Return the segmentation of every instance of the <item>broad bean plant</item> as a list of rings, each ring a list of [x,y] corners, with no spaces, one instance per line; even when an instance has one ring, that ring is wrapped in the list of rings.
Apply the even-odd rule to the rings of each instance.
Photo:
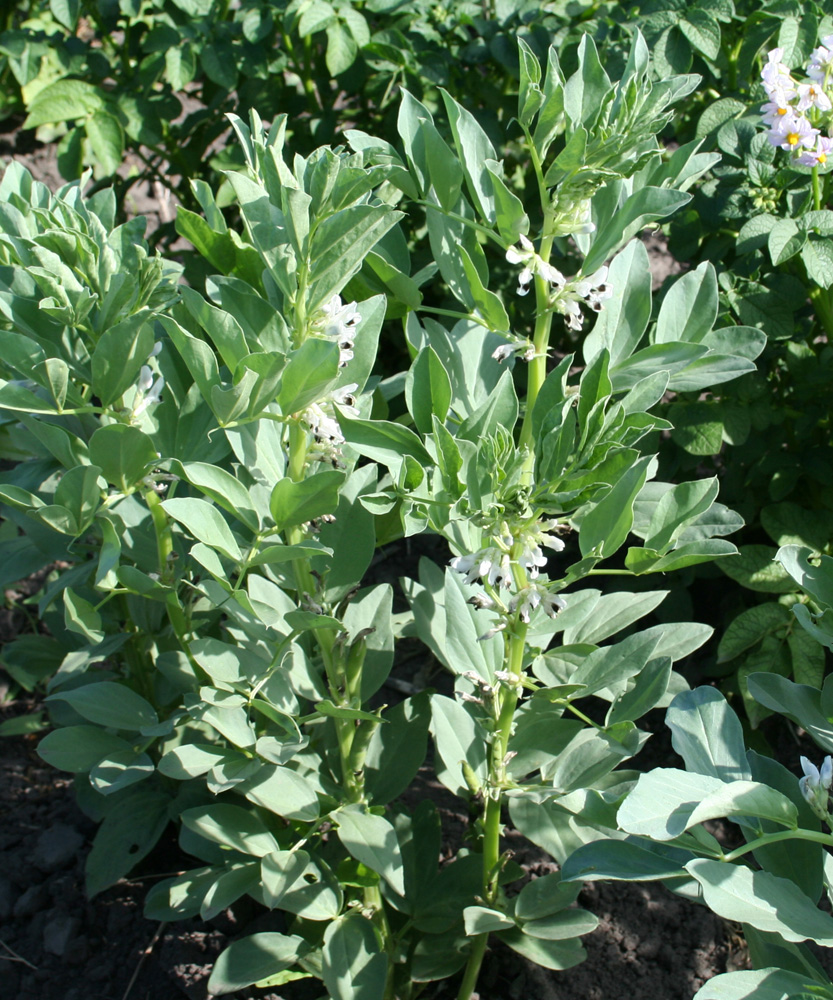
[[[766,336],[729,319],[710,263],[684,274],[655,307],[641,228],[679,210],[715,159],[695,141],[664,155],[656,137],[697,79],[684,75],[651,82],[648,48],[637,32],[620,79],[611,82],[589,35],[579,43],[575,71],[564,74],[554,45],[542,63],[522,40],[517,116],[524,167],[510,174],[475,116],[445,92],[442,119],[407,91],[400,102],[397,144],[354,128],[344,144],[292,155],[285,118],[233,120],[243,164],[225,174],[241,224],[231,230],[208,184],[193,185],[202,212],[187,215],[209,270],[203,291],[179,283],[180,267],[148,252],[141,221],[115,225],[115,195],[72,184],[53,195],[13,165],[0,185],[1,442],[14,467],[0,474],[0,495],[16,532],[0,543],[19,565],[57,564],[38,609],[51,634],[18,639],[17,662],[39,653],[54,728],[38,745],[43,759],[75,775],[80,804],[101,823],[86,871],[91,896],[112,884],[148,853],[171,821],[196,868],[153,886],[145,910],[156,920],[215,916],[246,894],[276,914],[270,928],[233,942],[217,961],[208,987],[213,994],[316,977],[333,1000],[412,1000],[432,981],[456,976],[459,1000],[473,996],[490,935],[550,970],[576,965],[597,918],[574,905],[583,877],[620,877],[609,853],[640,850],[650,876],[701,889],[718,913],[721,873],[753,875],[696,825],[711,816],[745,816],[757,857],[768,850],[777,879],[792,857],[765,824],[781,824],[814,858],[799,874],[820,887],[818,819],[830,766],[806,773],[815,813],[780,764],[745,757],[738,723],[712,690],[692,692],[675,667],[708,639],[708,626],[649,619],[669,593],[638,579],[730,557],[741,517],[717,501],[716,477],[675,484],[657,479],[659,439],[674,427],[660,412],[667,393],[700,392],[752,372]],[[465,848],[440,865],[441,827],[430,800],[409,809],[399,799],[422,766],[430,737],[437,776],[473,817]],[[416,577],[401,580],[405,610],[394,610],[394,588],[368,574],[378,544],[427,533],[447,540],[446,565],[423,559]],[[398,637],[418,636],[450,674],[443,692],[424,690],[396,702],[387,685]],[[649,737],[637,724],[650,709],[671,705],[676,740],[691,774],[623,770]],[[500,841],[507,820],[565,867],[527,884]],[[408,371],[376,373],[394,337],[404,337]],[[779,914],[759,929],[791,942],[798,932]],[[427,239],[433,262],[413,272],[411,253]],[[678,797],[671,829],[653,819]]]

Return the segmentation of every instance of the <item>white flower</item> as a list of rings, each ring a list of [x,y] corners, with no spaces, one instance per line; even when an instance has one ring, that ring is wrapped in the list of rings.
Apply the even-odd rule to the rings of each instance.
[[[507,343],[499,346],[492,354],[492,358],[497,360],[499,364],[515,355],[517,349],[516,345]]]
[[[535,349],[534,345],[528,341],[502,344],[492,353],[491,357],[501,363],[516,355],[520,355],[521,359],[528,362],[535,356]]]
[[[154,376],[151,368],[147,365],[142,365],[137,385],[140,392],[144,394],[150,390],[154,381]]]
[[[813,147],[820,133],[810,123],[805,117],[791,114],[783,117],[771,131],[768,136],[769,142],[773,145],[790,152],[804,148],[809,149]]]
[[[568,328],[577,331],[582,330],[583,318],[580,303],[583,302],[596,312],[602,311],[604,301],[612,296],[612,288],[607,284],[608,272],[607,266],[602,266],[590,276],[578,275],[556,291],[552,307],[564,316]]]
[[[796,106],[798,111],[806,111],[812,107],[816,107],[821,111],[830,111],[833,106],[830,99],[821,87],[816,84],[810,83],[797,85],[797,90],[798,102]]]
[[[826,165],[833,149],[833,140],[824,136],[819,135],[817,139],[816,148],[809,150],[803,150],[797,158],[796,162],[803,166],[818,167],[822,167]]]
[[[344,367],[354,356],[353,352],[354,340],[356,328],[361,320],[361,314],[357,311],[355,302],[343,304],[340,295],[334,295],[322,309],[313,324],[313,330],[321,336],[336,341],[340,347],[339,367]]]
[[[490,639],[497,635],[507,627],[505,622],[500,622],[485,633],[477,638],[478,642]]]
[[[465,575],[466,584],[473,584],[479,579],[483,580],[494,586],[498,586],[508,589],[511,584],[511,566],[508,552],[502,552],[498,547],[487,547],[475,553],[456,557],[450,561],[450,569]]]
[[[822,44],[811,53],[810,61],[807,67],[807,75],[812,79],[823,83],[833,68],[833,35],[828,35],[821,40]]]
[[[138,417],[150,406],[159,402],[165,382],[164,377],[155,378],[153,371],[148,365],[142,365],[137,383],[137,389],[131,414],[131,419]]]
[[[534,275],[538,275],[553,286],[562,286],[566,280],[564,276],[560,271],[537,254],[531,241],[525,235],[520,235],[519,239],[520,247],[510,247],[506,252],[506,260],[512,264],[520,264],[524,266],[519,276],[519,285],[517,293],[522,296],[527,294]]]
[[[771,94],[772,100],[761,106],[762,118],[763,123],[771,127],[777,126],[781,119],[789,114],[794,114],[794,110],[785,95],[781,92],[776,92]]]
[[[513,613],[517,611],[522,622],[529,623],[533,611],[540,606],[549,617],[554,619],[558,611],[563,609],[566,605],[563,599],[545,589],[533,584],[517,593],[509,603],[509,611]]]
[[[799,786],[803,796],[818,817],[823,820],[828,820],[828,800],[830,788],[833,783],[833,758],[829,755],[824,758],[821,771],[803,755],[800,760],[804,775],[799,781]]]
[[[522,233],[519,237],[520,248],[510,247],[506,252],[506,259],[509,263],[517,265],[522,263],[526,265],[535,258],[536,254],[532,242]]]
[[[333,391],[331,397],[333,402],[338,405],[343,409],[349,411],[349,416],[354,417],[360,417],[359,411],[356,407],[356,400],[354,394],[358,387],[358,383],[351,383]]]
[[[767,56],[768,60],[762,71],[761,76],[764,86],[767,90],[780,87],[788,90],[793,83],[789,68],[781,62],[784,52],[783,48],[777,48],[770,51]]]
[[[303,418],[309,426],[319,447],[318,452],[310,452],[310,457],[338,464],[341,456],[340,448],[345,441],[332,404],[337,404],[353,418],[361,415],[355,405],[356,401],[353,393],[358,387],[358,383],[351,383],[331,392],[330,396],[310,406],[304,411]]]

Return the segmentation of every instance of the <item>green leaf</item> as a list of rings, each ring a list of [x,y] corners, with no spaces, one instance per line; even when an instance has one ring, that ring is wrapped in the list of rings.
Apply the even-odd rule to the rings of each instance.
[[[358,47],[352,34],[341,21],[333,21],[326,26],[327,44],[325,60],[329,74],[334,77],[346,71],[355,61],[358,51]]]
[[[645,540],[645,546],[665,552],[674,544],[689,523],[708,510],[716,498],[719,489],[717,478],[713,478],[681,483],[664,493],[656,507]]]
[[[584,961],[587,953],[576,937],[567,941],[543,940],[526,934],[519,929],[499,933],[500,939],[520,955],[537,965],[558,971],[570,968]]]
[[[821,708],[821,694],[817,688],[794,683],[774,673],[760,672],[748,675],[747,682],[749,693],[756,701],[773,711],[784,715],[806,730],[819,746],[828,752],[833,753],[833,726]]]
[[[613,703],[606,719],[606,725],[613,725],[625,721],[636,721],[660,703],[666,693],[671,676],[672,661],[668,656],[653,659],[646,663],[637,676],[634,686]]]
[[[79,15],[80,7],[80,0],[50,0],[49,6],[53,16],[62,26],[74,34]]]
[[[478,270],[470,255],[464,246],[459,245],[458,252],[468,286],[468,291],[474,306],[475,312],[479,314],[491,330],[501,333],[507,333],[510,329],[510,323],[508,315],[500,297],[485,286]]]
[[[832,992],[821,993],[818,981],[782,969],[766,968],[761,970],[732,972],[718,975],[709,980],[695,995],[694,1000],[782,1000],[788,998],[833,996]]]
[[[653,656],[660,637],[651,631],[634,633],[620,642],[596,649],[587,656],[570,678],[570,683],[585,685],[581,696],[589,695],[608,687],[615,687],[639,672]]]
[[[437,776],[444,785],[456,794],[466,794],[469,790],[463,771],[463,761],[481,782],[485,781],[487,772],[486,759],[486,731],[465,709],[459,702],[441,695],[432,695],[431,700],[432,720],[431,731],[434,738],[438,757],[442,767],[437,767]]]
[[[154,345],[153,330],[147,321],[148,317],[144,313],[134,315],[105,331],[99,339],[92,357],[92,389],[100,399],[103,406],[110,406],[120,398],[127,388],[134,384]]]
[[[463,911],[463,917],[465,929],[467,936],[476,936],[481,934],[515,927],[515,921],[500,911],[478,905],[465,907]]]
[[[39,732],[48,727],[48,723],[44,719],[44,713],[38,712],[36,713],[22,715],[10,718],[0,724],[0,737],[16,736],[21,735],[28,735]]]
[[[530,126],[536,113],[544,102],[545,98],[540,88],[541,74],[541,67],[535,54],[528,44],[519,36],[517,40],[520,66],[520,83],[518,95],[518,120],[525,126]]]
[[[595,915],[581,908],[574,908],[526,923],[521,928],[526,935],[548,941],[564,941],[592,932],[598,927],[599,919]]]
[[[245,854],[261,857],[278,851],[280,847],[261,819],[253,813],[239,806],[222,803],[213,804],[186,809],[181,814],[181,820],[187,828],[214,843],[237,850]]]
[[[249,492],[238,479],[221,467],[201,462],[185,462],[181,467],[185,477],[195,486],[230,513],[234,515],[255,533],[259,528],[259,519]]]
[[[131,493],[151,469],[160,460],[152,439],[136,427],[125,424],[114,424],[97,428],[88,442],[91,462],[100,468],[105,479],[123,493]]]
[[[338,825],[338,833],[341,843],[354,858],[382,876],[395,892],[404,897],[405,891],[402,860],[398,840],[393,826],[386,818],[363,811],[362,807],[353,805],[344,807],[331,815]]]
[[[156,712],[147,700],[123,684],[103,680],[48,696],[47,701],[59,700],[68,702],[84,719],[106,727],[137,733],[144,727],[156,725],[158,721]]]
[[[720,562],[720,568],[728,576],[750,590],[769,593],[789,593],[795,590],[794,581],[780,564],[775,561],[776,550],[773,546],[759,545],[740,546],[738,555]]]
[[[684,275],[674,283],[664,299],[660,309],[653,341],[658,344],[677,342],[700,343],[705,335],[711,330],[718,313],[718,292],[716,271],[710,262],[704,262],[694,270]]]
[[[821,555],[816,566],[808,561],[812,556],[812,551],[797,545],[786,545],[779,548],[776,558],[793,579],[823,608],[833,606],[833,557]]]
[[[710,687],[703,686],[677,695],[671,703],[666,716],[666,723],[672,731],[672,744],[676,752],[682,756],[689,771],[718,778],[722,781],[745,780],[751,777],[746,759],[743,733],[739,720],[719,691]]]
[[[27,130],[41,125],[77,120],[104,109],[106,105],[106,98],[103,92],[95,86],[82,80],[70,79],[61,79],[48,85],[38,92],[28,109],[29,113],[22,127]]]
[[[343,904],[343,893],[335,876],[324,862],[313,862],[304,850],[279,851],[262,858],[261,867],[264,895],[268,905],[272,908],[278,908],[313,921],[331,921],[337,917]]]
[[[404,455],[409,454],[427,469],[433,464],[430,456],[417,435],[407,427],[392,421],[355,419],[350,418],[340,411],[339,416],[339,423],[347,443],[360,454],[386,466],[397,473]]]
[[[91,465],[81,465],[69,470],[62,476],[55,493],[55,503],[69,510],[77,526],[77,535],[88,529],[101,502],[101,490],[98,482],[101,472],[99,467]],[[38,513],[43,514],[45,508],[41,508]]]
[[[637,347],[650,321],[652,305],[651,290],[651,276],[647,251],[643,242],[639,240],[634,240],[616,255],[610,265],[608,281],[613,294],[607,300],[592,330],[585,339],[583,351],[587,364],[605,347],[609,351],[611,366],[629,358]],[[646,406],[631,405],[630,410],[648,409]],[[662,375],[658,372],[646,378],[655,378]]]
[[[688,202],[692,198],[689,194],[664,188],[647,186],[639,189],[626,200],[624,204],[596,233],[582,268],[583,273],[591,274],[604,263],[611,253],[651,222],[671,215]]]
[[[0,379],[0,408],[15,411],[20,411],[26,414],[53,414],[57,411],[54,404],[22,386]]]
[[[238,788],[249,800],[279,816],[302,822],[313,822],[319,817],[319,803],[314,787],[302,776],[289,768],[271,764],[265,766],[253,777],[240,784]]]
[[[301,347],[292,353],[282,373],[280,388],[277,400],[282,412],[286,414],[292,414],[300,411],[325,396],[335,383],[338,377],[339,348],[337,343],[312,337],[304,342]]]
[[[579,895],[580,887],[576,885],[564,884],[562,872],[553,872],[539,877],[527,883],[515,899],[514,916],[520,921],[534,921],[547,917],[566,909]]]
[[[325,932],[322,953],[322,978],[331,1000],[384,1000],[387,972],[387,958],[381,947],[378,934],[373,923],[356,911],[346,914],[330,924]]]
[[[574,127],[583,125],[590,129],[594,126],[611,92],[611,83],[600,61],[596,46],[591,35],[583,33],[578,50],[578,69],[567,81],[564,87],[564,111],[567,118]]]
[[[670,436],[677,445],[690,454],[698,456],[707,456],[716,455],[720,450],[723,438],[723,424],[719,406],[714,403],[703,402],[675,403],[669,407],[668,417],[674,425]]]
[[[433,427],[432,414],[441,422],[446,420],[451,400],[451,388],[449,376],[439,357],[431,346],[427,345],[418,354],[408,373],[405,384],[405,399],[418,430],[425,434],[431,433]]]
[[[673,859],[650,848],[629,841],[607,840],[602,839],[581,846],[567,858],[561,869],[561,877],[565,882],[602,880],[647,881],[684,876],[681,864]]]
[[[766,871],[754,871],[745,867],[699,858],[689,862],[685,867],[701,886],[706,905],[724,919],[747,923],[763,931],[776,933],[789,941],[797,942],[810,939],[823,946],[833,947],[833,917],[822,911],[790,880],[777,877]]]
[[[88,725],[64,726],[48,734],[40,741],[37,748],[39,756],[53,767],[74,773],[84,773],[92,769],[97,763],[113,754],[131,750],[130,745],[127,741],[96,726]]]
[[[146,781],[122,790],[112,802],[97,833],[85,867],[88,899],[112,885],[122,878],[153,849],[169,822],[168,810],[171,801],[168,795],[153,783]]]
[[[798,814],[795,804],[779,791],[758,782],[746,780],[723,782],[718,778],[667,768],[656,768],[647,774],[641,775],[635,787],[626,799],[617,816],[620,826],[630,833],[662,841],[675,839],[691,827],[711,819],[729,817],[754,817],[771,821],[782,827],[796,828]]]
[[[583,518],[580,525],[579,543],[582,556],[596,555],[605,558],[616,552],[626,540],[633,523],[633,504],[646,479],[649,466],[653,460],[651,456],[642,456],[628,469],[602,500],[595,504]]]
[[[784,219],[778,221],[771,229],[768,236],[767,245],[773,264],[779,265],[785,262],[799,252],[807,239],[807,232],[799,229],[798,225],[791,219]]]
[[[238,546],[225,520],[216,508],[206,501],[193,498],[174,498],[162,502],[161,506],[170,517],[182,524],[197,539],[210,547],[219,551],[234,561],[239,561],[242,557]]]
[[[311,242],[310,257],[313,263],[308,308],[313,310],[321,306],[342,290],[345,284],[359,269],[365,256],[401,217],[402,213],[391,210],[388,206],[368,205],[353,205],[333,214],[318,226]]]
[[[783,502],[764,507],[761,511],[761,523],[767,533],[779,546],[794,545],[802,545],[817,551],[823,551],[833,532],[833,516],[826,510],[810,510],[797,503]]]
[[[787,627],[791,624],[792,618],[788,608],[773,601],[765,604],[757,605],[742,612],[730,623],[719,643],[717,657],[718,663],[729,662],[769,635],[777,634],[784,635]]]
[[[83,636],[90,642],[96,644],[102,641],[104,635],[101,616],[92,604],[80,596],[70,586],[63,590],[64,616],[64,623],[69,630]]]
[[[270,511],[276,523],[276,529],[280,530],[312,520],[324,514],[330,514],[337,510],[339,491],[345,480],[345,473],[339,470],[331,469],[318,472],[299,482],[294,482],[288,478],[279,480],[272,492],[270,499]]]
[[[683,17],[677,22],[677,26],[693,48],[712,60],[716,60],[720,52],[721,40],[721,32],[719,24],[708,11],[697,7],[689,7],[685,12]]]
[[[261,932],[234,942],[222,952],[215,962],[207,987],[212,995],[220,995],[233,992],[251,985],[291,967],[305,954],[309,947],[300,937],[272,932]]]
[[[148,754],[130,750],[110,755],[94,766],[90,773],[90,782],[96,790],[105,795],[110,795],[124,788],[150,777],[155,771],[154,763]]]
[[[512,245],[518,242],[520,235],[529,233],[530,221],[524,209],[522,202],[515,193],[508,188],[497,166],[487,162],[486,167],[490,177],[495,200],[496,218],[496,223],[501,237],[507,244]]]
[[[807,270],[807,275],[811,281],[823,288],[829,288],[833,283],[833,249],[830,245],[830,240],[817,238],[811,235],[801,250],[801,258]]]
[[[109,111],[102,108],[97,110],[86,120],[85,127],[88,141],[97,165],[101,168],[101,174],[108,177],[114,175],[121,165],[124,157],[125,143],[124,131],[118,119]]]
[[[480,214],[490,225],[494,225],[496,218],[492,184],[486,165],[487,161],[496,161],[497,155],[489,138],[472,113],[457,102],[442,88],[441,93],[459,157],[462,164],[471,198]]]

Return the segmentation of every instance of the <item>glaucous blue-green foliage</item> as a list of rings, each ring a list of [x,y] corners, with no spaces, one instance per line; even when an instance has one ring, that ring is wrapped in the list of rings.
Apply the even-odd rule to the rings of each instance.
[[[821,686],[832,599],[822,525],[809,546],[784,503],[765,508],[779,563],[727,541],[744,520],[718,500],[718,476],[693,475],[685,456],[712,460],[744,400],[769,337],[794,342],[749,283],[759,279],[704,258],[654,297],[642,229],[685,214],[719,168],[703,134],[666,152],[658,140],[678,109],[698,100],[692,58],[739,86],[738,67],[773,36],[797,59],[816,9],[749,11],[747,44],[732,3],[653,4],[626,23],[607,5],[585,5],[607,48],[569,24],[551,46],[531,27],[515,40],[511,26],[533,10],[508,3],[499,28],[478,8],[312,3],[273,7],[153,3],[154,27],[130,4],[97,12],[125,24],[125,48],[101,51],[162,101],[197,77],[218,110],[261,43],[280,33],[288,62],[270,68],[324,120],[337,102],[319,65],[343,81],[359,61],[384,94],[335,146],[295,140],[288,115],[230,117],[236,141],[217,189],[181,162],[190,197],[176,221],[201,258],[183,267],[149,251],[141,219],[120,224],[115,190],[83,194],[88,175],[53,194],[14,164],[0,181],[0,428],[3,574],[8,583],[52,563],[37,611],[49,632],[17,638],[3,658],[22,685],[46,684],[52,731],[38,745],[43,759],[75,775],[80,804],[101,823],[86,871],[91,896],[123,877],[172,823],[196,868],[154,886],[145,909],[155,920],[214,916],[245,895],[285,915],[285,930],[237,939],[219,958],[208,986],[213,994],[316,977],[333,1000],[413,1000],[427,982],[457,976],[459,1000],[473,996],[490,934],[533,962],[558,971],[579,963],[597,918],[574,905],[583,879],[657,879],[745,926],[755,971],[716,977],[698,998],[833,996],[803,940],[833,945],[833,920],[816,905],[827,884],[829,761],[806,760],[803,779],[745,748],[740,720],[715,688],[692,689],[678,668],[712,635],[710,626],[652,616],[669,594],[669,574],[716,562],[756,589],[806,597],[750,608],[724,633],[717,656],[726,663],[744,654],[746,708],[781,712],[833,751],[828,685]],[[80,79],[80,62],[49,84],[20,55],[35,39],[53,59],[55,23],[73,33],[79,8],[54,1],[4,49],[34,124],[69,123],[61,156],[112,175],[130,133],[123,88]],[[433,52],[457,53],[474,25],[498,62],[518,72],[472,109],[447,61],[430,88],[409,64],[416,32]],[[440,817],[430,801],[409,810],[398,801],[423,763],[431,739],[437,777],[473,816],[467,847],[440,866]],[[379,544],[428,533],[446,539],[450,556],[400,581],[408,610],[393,612],[394,588],[367,573]],[[418,690],[393,705],[385,687],[399,638],[417,636],[451,676],[445,693]],[[625,769],[650,736],[638,723],[653,708],[664,708],[685,768]],[[499,840],[506,820],[560,863],[560,871],[527,884]],[[776,146],[733,114],[719,120],[719,139],[774,161]],[[717,817],[737,821],[747,844],[728,852],[701,825]],[[802,255],[824,213],[818,203],[791,232]],[[826,200],[818,135],[806,191]],[[788,648],[795,683],[766,663],[775,642]],[[207,129],[195,152],[223,127],[217,114],[191,123]],[[395,132],[380,125],[399,85]],[[194,15],[207,28],[177,48]],[[654,63],[637,22],[660,41]],[[787,85],[780,55],[764,71]],[[827,281],[811,297],[823,322]],[[703,414],[722,407],[716,432]],[[163,123],[166,144],[183,139]]]

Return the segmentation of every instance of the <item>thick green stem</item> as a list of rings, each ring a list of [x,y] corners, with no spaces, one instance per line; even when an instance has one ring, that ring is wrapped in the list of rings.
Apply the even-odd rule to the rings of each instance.
[[[521,685],[513,685],[505,690],[501,700],[492,747],[489,776],[486,788],[487,799],[484,820],[482,883],[482,896],[487,904],[494,904],[498,898],[500,867],[500,843],[502,792],[506,779],[506,756]],[[470,1000],[475,988],[489,938],[487,933],[478,936],[474,941],[458,995],[458,1000]],[[515,633],[509,638],[505,662],[509,676],[522,676],[526,629],[524,623],[518,623]]]
[[[533,449],[534,443],[532,439],[532,415],[536,399],[546,378],[546,368],[553,313],[549,308],[550,289],[547,281],[539,276],[535,276],[536,308],[537,312],[533,337],[534,355],[528,366],[526,407],[519,439],[519,447]],[[548,263],[551,252],[553,237],[544,235],[539,253],[542,260]]]

